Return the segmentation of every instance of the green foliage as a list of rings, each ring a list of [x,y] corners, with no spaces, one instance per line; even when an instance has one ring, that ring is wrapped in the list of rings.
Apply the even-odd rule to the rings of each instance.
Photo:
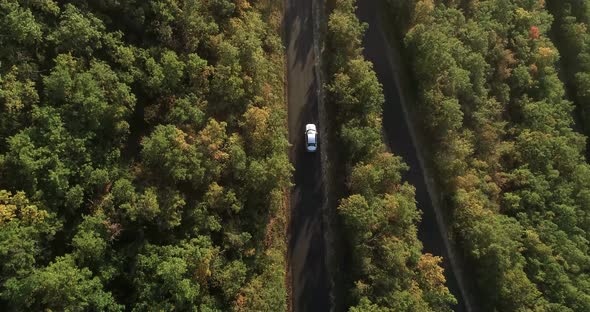
[[[277,203],[290,184],[292,168],[287,155],[288,148],[284,94],[284,57],[278,28],[273,28],[264,17],[276,7],[264,2],[161,0],[139,1],[6,1],[0,1],[0,190],[0,311],[145,311],[160,310],[225,311],[236,309],[277,311],[286,309],[284,221],[285,208]],[[265,225],[274,227],[268,236]]]
[[[330,104],[334,106],[338,113],[336,117],[337,122],[341,124],[340,135],[346,149],[347,154],[355,161],[374,155],[382,149],[380,126],[382,106],[384,99],[380,85],[372,68],[372,64],[357,56],[356,58],[351,60],[335,74],[333,80],[327,85],[328,96]]]
[[[0,75],[0,137],[5,138],[15,134],[18,129],[23,127],[27,121],[27,114],[39,100],[39,96],[35,88],[35,84],[32,80],[19,78],[18,68],[14,66],[2,77]],[[3,143],[0,151],[5,152]]]
[[[105,291],[101,282],[98,278],[92,276],[91,272],[86,268],[78,269],[71,256],[59,257],[45,268],[36,269],[29,275],[21,279],[12,278],[6,281],[6,291],[2,294],[4,299],[10,300],[18,310],[43,310],[47,309],[54,310],[83,311],[88,310],[113,311],[122,311],[122,306],[117,304],[111,293]]]
[[[55,65],[50,74],[44,80],[45,91],[47,98],[60,114],[69,130],[80,136],[97,136],[96,140],[105,140],[109,138],[119,144],[123,142],[129,130],[129,125],[126,120],[135,104],[135,97],[130,91],[130,87],[123,82],[109,66],[103,62],[96,61],[92,62],[88,70],[83,69],[83,61],[74,58],[68,54],[60,54],[55,60]]]
[[[94,49],[100,49],[102,46],[102,35],[105,31],[105,27],[101,20],[95,17],[91,14],[83,14],[78,8],[71,4],[66,4],[64,10],[60,15],[59,26],[47,36],[47,40],[55,46],[58,53],[67,52],[92,54]]]
[[[583,156],[586,138],[573,131],[572,104],[565,100],[564,88],[557,74],[556,65],[559,55],[547,35],[553,20],[541,1],[519,1],[497,0],[459,2],[458,1],[413,1],[413,21],[399,19],[400,27],[409,31],[405,34],[406,52],[414,69],[419,99],[412,109],[420,118],[426,136],[433,152],[432,161],[448,202],[456,239],[473,265],[482,307],[487,311],[580,311],[588,309],[587,276],[577,268],[588,263],[588,222],[585,198],[589,184],[582,176],[590,169]],[[581,16],[587,11],[586,1],[548,1],[551,11],[557,12],[556,41],[568,47],[564,54],[566,71],[583,48],[585,28],[570,17],[569,5],[581,6],[575,12]],[[569,73],[566,82],[572,82],[574,74]]]
[[[328,90],[332,96],[331,100],[338,108],[339,118],[343,121],[354,119],[364,115],[366,119],[360,122],[363,124],[370,123],[373,127],[376,123],[374,119],[378,119],[381,114],[384,98],[381,90],[381,86],[372,67],[371,63],[361,58],[357,58],[349,61],[341,72],[336,73],[332,83],[328,86]]]
[[[284,300],[287,295],[287,291],[283,286],[283,273],[280,264],[284,265],[284,256],[277,250],[272,250],[266,255],[264,263],[262,263],[265,267],[262,273],[252,279],[248,284],[244,286],[234,305],[233,310],[241,312],[250,311],[267,311],[278,310],[282,311],[287,310],[287,302]]]
[[[72,245],[75,251],[74,253],[77,260],[83,263],[91,263],[105,258],[108,245],[109,234],[106,226],[103,222],[101,216],[87,216],[79,226],[79,230],[73,238],[72,241]]]
[[[20,277],[30,272],[34,267],[37,261],[44,261],[46,254],[44,250],[51,239],[60,227],[60,225],[55,219],[55,215],[49,213],[45,210],[39,208],[30,202],[23,192],[19,192],[13,195],[9,192],[4,190],[0,190],[0,255],[1,271],[3,279],[7,279],[13,277]],[[4,289],[0,287],[0,292],[3,293]]]
[[[337,1],[328,23],[328,41],[330,57],[327,103],[336,114],[333,118],[345,163],[350,170],[347,174],[349,196],[340,200],[337,214],[342,218],[346,235],[352,247],[352,277],[356,286],[350,290],[353,300],[349,311],[450,311],[450,305],[456,301],[444,284],[445,279],[439,264],[442,259],[421,254],[422,245],[417,238],[416,224],[420,219],[420,213],[416,206],[414,187],[402,182],[402,173],[408,169],[401,159],[385,151],[381,136],[381,117],[384,98],[382,88],[370,63],[361,56],[361,42],[365,26],[360,23],[354,13],[354,0]]]
[[[17,46],[21,45],[25,47],[29,47],[34,46],[41,41],[43,35],[42,26],[37,22],[35,17],[29,8],[20,6],[16,1],[4,1],[0,6],[1,17],[0,22],[0,27],[3,31],[3,35],[0,42],[4,48],[2,52],[3,57],[9,57],[8,53],[14,52]]]
[[[134,283],[137,293],[137,303],[133,306],[133,311],[142,311],[156,309],[168,310],[173,309],[194,310],[202,304],[210,308],[216,308],[208,305],[212,298],[207,298],[206,291],[206,282],[212,274],[211,269],[218,256],[219,251],[212,247],[210,241],[205,237],[200,237],[171,246],[157,246],[147,245],[144,251],[138,255],[137,264],[137,273]]]
[[[337,0],[335,9],[330,15],[328,23],[328,28],[331,35],[327,38],[330,46],[338,49],[338,53],[334,53],[334,58],[331,62],[331,71],[336,72],[341,68],[346,67],[351,57],[360,55],[362,48],[362,37],[368,25],[362,23],[356,18],[354,10],[356,0]]]
[[[165,178],[174,183],[185,182],[192,182],[194,186],[198,186],[203,178],[204,171],[201,167],[201,155],[198,151],[196,146],[187,142],[187,134],[181,130],[172,125],[163,126],[159,125],[150,136],[143,141],[142,157],[145,165],[155,171],[155,175],[161,178]]]

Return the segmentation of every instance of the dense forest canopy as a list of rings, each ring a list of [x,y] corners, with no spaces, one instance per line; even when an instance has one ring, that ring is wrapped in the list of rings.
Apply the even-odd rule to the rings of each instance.
[[[287,115],[284,84],[285,54],[282,39],[283,0],[98,0],[0,0],[0,311],[285,311],[289,309],[286,254],[287,201],[293,168],[288,158]],[[468,266],[478,306],[487,311],[590,311],[590,166],[587,159],[590,128],[590,0],[383,0],[389,9],[383,13],[393,35],[400,36],[401,52],[411,71],[416,101],[408,107],[427,146],[427,165],[433,168],[454,238]],[[383,89],[371,65],[362,55],[362,38],[367,26],[355,17],[355,0],[329,0],[323,55],[327,112],[333,112],[326,121],[344,181],[336,210],[351,257],[346,279],[348,311],[450,311],[457,301],[446,287],[440,258],[424,253],[416,231],[422,215],[416,204],[414,187],[403,180],[408,167],[403,159],[389,152],[382,141]]]
[[[400,29],[404,29],[405,41],[418,91],[418,104],[412,109],[423,117],[421,126],[431,145],[439,184],[443,187],[456,238],[473,268],[481,306],[491,311],[590,311],[589,247],[590,231],[590,168],[584,157],[587,138],[574,130],[574,105],[567,99],[564,87],[558,75],[560,56],[549,33],[554,19],[542,1],[511,0],[463,1],[390,1],[391,15]],[[550,1],[558,13],[558,23],[574,23],[568,14],[587,16],[587,1]],[[565,25],[566,32],[557,29],[553,34],[557,40],[572,41],[574,30],[585,33],[584,18],[574,27]],[[567,73],[577,85],[578,92],[583,92],[584,63],[577,73]],[[567,54],[584,59],[585,44],[580,41],[578,50],[565,50]],[[572,95],[580,102],[581,110],[586,113],[582,93]],[[572,9],[575,3],[585,10]]]
[[[0,1],[0,257],[0,310],[7,311],[122,311],[182,310],[207,311],[277,311],[286,309],[284,247],[285,210],[283,197],[290,184],[291,167],[287,155],[283,77],[283,47],[278,32],[281,7],[266,1],[161,1],[21,1]]]

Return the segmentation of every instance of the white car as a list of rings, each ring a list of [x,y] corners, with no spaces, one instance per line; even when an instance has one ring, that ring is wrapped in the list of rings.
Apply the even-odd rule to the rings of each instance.
[[[317,132],[315,124],[307,124],[305,127],[305,138],[306,150],[309,152],[314,152],[317,150],[318,140]]]

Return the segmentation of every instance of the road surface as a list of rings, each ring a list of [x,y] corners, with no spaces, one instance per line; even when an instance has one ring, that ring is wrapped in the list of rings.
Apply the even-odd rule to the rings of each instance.
[[[294,312],[313,311],[326,312],[330,310],[328,271],[326,267],[326,246],[324,238],[324,226],[322,220],[322,210],[324,195],[324,187],[322,183],[322,167],[320,157],[322,150],[322,144],[320,140],[318,153],[306,153],[304,145],[304,128],[306,123],[318,123],[318,83],[316,76],[314,42],[313,0],[286,0],[285,23],[285,41],[287,49],[287,83],[289,139],[291,145],[290,158],[295,168],[294,183],[291,194],[291,217],[289,245],[289,258],[292,288],[292,308]]]
[[[405,179],[416,188],[417,207],[422,210],[422,221],[419,225],[418,237],[423,243],[425,252],[444,257],[443,265],[448,287],[459,303],[453,310],[458,311],[466,311],[464,303],[456,278],[449,261],[448,254],[443,237],[446,233],[440,229],[436,217],[434,208],[425,183],[424,174],[405,117],[395,76],[387,54],[389,50],[385,46],[387,39],[380,27],[379,13],[382,8],[380,1],[368,0],[359,0],[358,4],[357,15],[360,20],[369,24],[363,43],[365,58],[373,63],[378,79],[383,86],[385,101],[383,112],[383,128],[385,136],[385,142],[394,154],[402,157],[405,162],[410,166],[409,172],[405,175]]]

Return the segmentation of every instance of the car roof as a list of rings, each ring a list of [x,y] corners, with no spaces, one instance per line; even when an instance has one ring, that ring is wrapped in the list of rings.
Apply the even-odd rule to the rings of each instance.
[[[307,139],[308,143],[316,143],[316,134],[315,132],[313,133],[307,133]]]

